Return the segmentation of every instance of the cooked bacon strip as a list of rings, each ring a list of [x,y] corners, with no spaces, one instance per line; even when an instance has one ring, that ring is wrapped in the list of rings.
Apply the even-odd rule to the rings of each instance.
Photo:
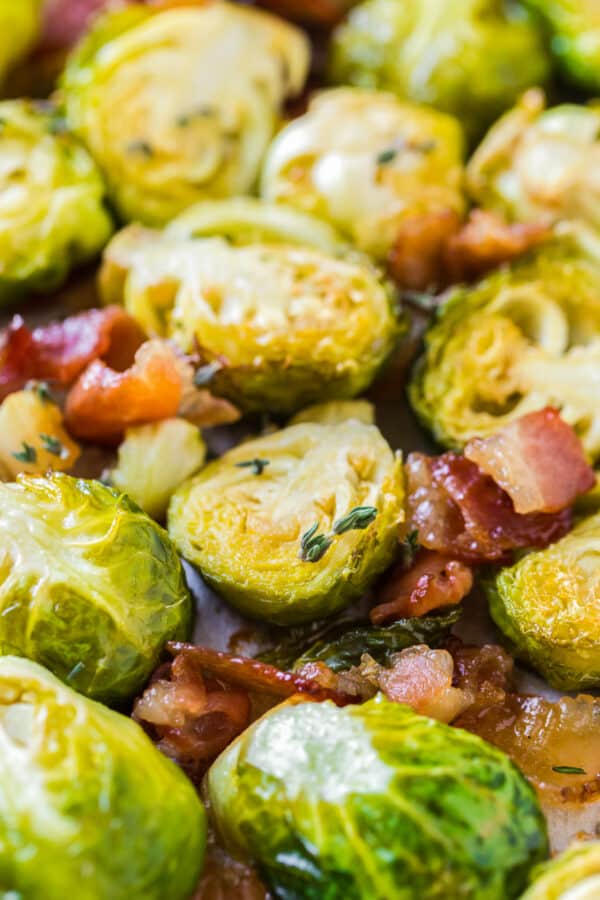
[[[443,209],[437,211],[411,216],[402,222],[389,257],[389,267],[391,275],[398,284],[407,289],[421,291],[444,286],[446,281],[442,260],[447,242],[460,228],[460,218],[457,212],[451,209]]]
[[[523,514],[535,512],[556,512],[573,504],[577,498],[595,485],[594,471],[586,460],[581,443],[575,432],[560,416],[558,410],[549,407],[519,418],[509,423],[490,437],[472,439],[465,447],[465,455],[496,482],[511,497],[516,512]]]
[[[416,557],[413,565],[407,572],[402,561],[395,566],[378,595],[380,603],[371,610],[370,617],[373,624],[379,625],[402,618],[421,616],[435,609],[458,604],[471,590],[473,582],[472,570],[463,563],[434,551],[420,550]]]
[[[112,306],[103,309],[93,309],[30,331],[20,316],[14,316],[4,335],[0,352],[0,399],[22,388],[29,379],[49,380],[65,386],[75,380],[89,363],[100,357],[116,368],[126,367],[132,363],[136,351],[144,339],[143,333],[133,318],[120,307]]]
[[[152,340],[142,345],[136,354],[134,364],[123,372],[116,371],[100,360],[91,363],[68,394],[65,412],[65,419],[68,430],[75,436],[81,439],[109,445],[117,443],[126,428],[176,416],[182,399],[183,385],[180,360],[175,351],[166,341]]]
[[[516,512],[509,496],[471,460],[453,453],[446,453],[434,459],[418,452],[409,455],[405,465],[410,526],[418,531],[420,545],[465,562],[502,561],[509,551],[521,547],[543,547],[563,536],[571,527],[572,515],[569,509],[554,513],[538,513],[520,514]]]
[[[263,0],[259,5],[263,6],[283,17],[298,21],[304,24],[311,24],[327,26],[332,26],[340,20],[351,5],[351,0]]]
[[[42,37],[40,43],[42,49],[59,49],[71,47],[83,33],[90,22],[91,18],[108,5],[109,0],[45,0],[44,9],[44,20]]]

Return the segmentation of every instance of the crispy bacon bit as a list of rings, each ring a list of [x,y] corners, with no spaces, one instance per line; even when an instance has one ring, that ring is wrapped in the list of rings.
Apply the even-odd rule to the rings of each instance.
[[[183,384],[180,360],[175,351],[166,341],[152,340],[143,344],[137,352],[132,367],[122,372],[118,372],[99,359],[91,363],[68,394],[65,412],[65,421],[70,432],[78,438],[102,444],[112,445],[118,442],[126,428],[176,416],[182,399]]]
[[[262,5],[281,16],[306,24],[332,26],[340,20],[351,5],[351,0],[263,0]]]
[[[109,0],[46,0],[44,7],[44,20],[42,38],[40,44],[43,49],[59,49],[71,47],[86,29],[92,17],[108,4]]]
[[[446,646],[454,661],[454,684],[473,697],[473,709],[479,709],[502,703],[505,698],[506,693],[514,689],[514,660],[501,646],[487,644],[481,647],[465,646],[457,636],[451,636]]]
[[[449,284],[476,279],[489,271],[523,254],[533,247],[537,246],[550,236],[551,230],[548,224],[544,223],[509,224],[495,213],[479,209],[472,210],[466,223],[456,233],[449,235],[444,248],[442,266],[445,273],[445,282]]]
[[[201,880],[196,892],[190,900],[268,900],[270,895],[253,868],[232,858],[209,837],[209,841]]]
[[[567,533],[572,524],[572,515],[569,509],[554,513],[531,513],[522,515],[516,512],[509,496],[471,460],[453,453],[446,453],[433,459],[420,453],[409,454],[406,465],[407,489],[410,527],[418,530],[420,545],[460,560],[472,563],[503,560],[510,550],[521,547],[543,547]]]
[[[595,476],[593,470],[586,460],[581,443],[575,432],[560,416],[558,410],[549,407],[521,417],[509,423],[489,438],[473,438],[466,446],[465,455],[496,482],[512,499],[515,511],[522,514],[537,512],[554,513],[573,504],[576,498],[595,486]]]
[[[120,307],[112,306],[103,309],[93,309],[30,331],[20,316],[14,316],[4,335],[0,353],[0,399],[21,388],[31,379],[51,380],[61,385],[67,385],[76,379],[89,363],[96,359],[105,359],[107,363],[115,368],[124,368],[131,364],[135,353],[145,339],[143,333],[133,318]]]
[[[450,208],[408,217],[401,225],[389,258],[389,268],[392,276],[403,288],[420,291],[443,286],[446,281],[442,264],[445,247],[450,237],[460,229],[460,217],[456,211]]]
[[[472,587],[473,581],[471,569],[463,563],[434,551],[420,550],[415,559],[413,565],[407,572],[402,561],[394,568],[379,595],[380,603],[371,610],[370,618],[374,625],[379,625],[401,618],[424,615],[437,608],[456,605],[468,594]]]

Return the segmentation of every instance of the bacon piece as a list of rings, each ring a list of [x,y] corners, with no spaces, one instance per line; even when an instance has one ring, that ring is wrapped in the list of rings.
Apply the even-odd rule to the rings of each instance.
[[[201,880],[196,892],[190,900],[238,900],[269,900],[270,895],[255,870],[248,865],[232,858],[209,836],[209,840]]]
[[[145,339],[143,333],[133,318],[120,307],[110,306],[103,309],[93,309],[30,331],[20,316],[14,316],[4,335],[0,353],[0,399],[22,388],[29,379],[51,380],[62,386],[73,382],[93,359],[103,358],[116,368],[126,367],[132,363],[135,352]]]
[[[501,561],[507,558],[508,551],[521,547],[543,547],[565,535],[572,525],[572,514],[569,508],[556,513],[538,513],[520,514],[516,512],[509,496],[471,460],[453,453],[448,453],[432,458],[420,453],[409,454],[405,465],[410,527],[418,530],[420,545],[466,562]]]
[[[67,48],[73,45],[84,32],[89,25],[92,18],[100,11],[109,4],[110,0],[45,0],[43,30],[39,48],[46,50],[51,49],[53,50]]]
[[[463,563],[434,551],[420,550],[415,559],[413,566],[407,571],[402,561],[395,566],[379,595],[380,603],[370,611],[370,618],[373,624],[380,625],[397,619],[423,615],[437,608],[456,605],[469,593],[473,584],[473,576],[470,568]]]
[[[282,16],[306,24],[311,24],[327,26],[333,26],[340,20],[352,4],[352,0],[264,0],[259,4]]]
[[[465,455],[496,482],[511,497],[516,513],[555,512],[573,504],[576,498],[593,487],[595,483],[594,471],[586,460],[581,443],[573,429],[560,416],[558,410],[549,407],[521,417],[509,423],[490,437],[472,439],[465,447]]]
[[[408,217],[401,223],[395,242],[389,257],[389,267],[391,275],[398,284],[407,289],[421,291],[443,286],[446,281],[443,265],[444,250],[450,237],[460,229],[460,217],[456,211],[450,208]]]
[[[183,385],[181,362],[174,349],[166,341],[152,340],[143,344],[137,352],[132,367],[120,373],[98,359],[89,365],[72,388],[67,398],[65,413],[66,425],[70,432],[78,438],[102,444],[112,445],[118,442],[126,428],[176,416],[182,399]]]

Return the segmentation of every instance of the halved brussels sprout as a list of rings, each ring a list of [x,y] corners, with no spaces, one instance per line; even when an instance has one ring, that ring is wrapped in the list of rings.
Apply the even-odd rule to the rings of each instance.
[[[559,408],[564,419],[576,429],[590,458],[600,459],[600,410],[597,402],[600,367],[600,267],[567,236],[542,247],[528,258],[497,271],[473,286],[457,288],[450,293],[425,339],[425,353],[417,364],[409,391],[412,406],[442,444],[459,448],[472,437],[489,435],[510,420],[548,405]]]
[[[78,479],[58,473],[46,477],[20,476],[16,483],[0,484],[0,652],[26,656],[43,664],[78,691],[108,703],[128,699],[140,689],[159,660],[166,640],[188,637],[191,624],[191,602],[177,554],[166,533],[127,498],[97,482]]]
[[[100,283],[106,301],[124,300],[125,306],[147,332],[172,337],[186,353],[200,349],[206,362],[213,364],[210,391],[227,398],[243,410],[291,413],[315,401],[350,398],[367,388],[390,353],[405,324],[396,315],[394,290],[365,258],[338,259],[312,248],[283,243],[258,243],[245,246],[233,246],[221,238],[175,238],[168,233],[149,232],[132,225],[115,238],[107,249]]]
[[[518,4],[504,0],[365,0],[351,11],[347,19],[334,34],[330,74],[336,82],[389,90],[415,102],[426,103],[457,116],[470,137],[476,137],[528,87],[546,82],[550,67],[543,41],[535,25]]]
[[[22,658],[0,657],[0,862],[2,897],[32,900],[62,900],[70,896],[88,900],[188,900],[202,868],[206,830],[204,810],[191,784],[175,766],[159,752],[135,722],[75,693],[40,666]]]
[[[600,685],[600,513],[582,521],[565,537],[541,551],[531,552],[511,567],[503,569],[486,581],[491,615],[509,641],[517,655],[527,660],[552,686],[562,690],[576,690]]]
[[[50,470],[67,471],[74,465],[80,454],[80,449],[64,428],[62,411],[47,395],[45,385],[10,393],[0,404],[0,480],[12,480],[18,473],[43,474]]]
[[[45,291],[54,289],[63,281],[72,267],[97,255],[110,236],[113,226],[104,205],[104,187],[98,170],[87,152],[74,137],[64,131],[63,124],[51,107],[24,100],[0,101],[0,305],[27,291]]]
[[[375,409],[372,403],[363,399],[342,401],[331,401],[327,403],[311,405],[302,410],[293,417],[288,424],[292,425],[309,422],[330,425],[355,420],[367,425],[375,425]]]
[[[19,62],[31,48],[37,36],[41,26],[42,10],[42,0],[0,0],[0,81],[15,63]]]
[[[537,876],[529,889],[520,900],[597,900],[600,895],[600,840],[574,845],[557,858],[533,872]]]
[[[600,7],[597,0],[524,0],[526,6],[540,15],[547,25],[551,33],[550,48],[562,72],[574,84],[593,93],[600,92]]]
[[[449,116],[428,108],[401,102],[392,94],[355,88],[341,88],[320,93],[311,103],[306,114],[291,122],[275,139],[266,158],[262,178],[262,194],[267,199],[286,203],[330,221],[362,250],[380,258],[385,258],[396,241],[402,222],[413,216],[451,210],[461,216],[465,206],[462,190],[463,174],[462,162],[463,140],[460,124]]]
[[[279,624],[305,623],[334,614],[362,594],[392,559],[397,544],[398,527],[404,516],[401,465],[376,427],[353,421],[335,425],[303,424],[288,427],[266,437],[244,443],[225,454],[175,493],[170,504],[168,522],[170,535],[183,556],[198,567],[207,581],[230,603],[248,615]]]
[[[165,516],[170,498],[178,486],[199,471],[203,466],[206,454],[206,447],[199,428],[182,419],[167,419],[155,423],[128,429],[118,452],[118,465],[110,474],[111,484],[119,491],[127,494],[149,515],[161,521]]]
[[[565,104],[546,110],[542,91],[533,90],[526,93],[515,108],[503,116],[491,129],[472,157],[467,168],[467,183],[471,195],[482,206],[496,210],[511,220],[553,222],[563,219],[579,219],[600,230],[600,180],[597,173],[600,167],[600,107]]]
[[[329,702],[288,704],[277,707],[243,733],[219,758],[208,773],[209,796],[218,831],[234,853],[254,860],[277,896],[295,898],[326,897],[330,900],[369,900],[449,898],[468,897],[477,900],[512,900],[524,888],[530,867],[547,855],[545,823],[532,788],[504,754],[472,735],[414,713],[408,706],[388,701],[381,695],[361,705],[339,709]]]
[[[221,1],[156,11],[147,7],[110,11],[100,18],[71,56],[61,83],[69,121],[86,143],[106,175],[113,200],[122,218],[159,226],[198,200],[241,194],[253,188],[265,150],[275,130],[280,108],[286,97],[301,90],[307,73],[309,56],[307,39],[297,28],[267,13]]]

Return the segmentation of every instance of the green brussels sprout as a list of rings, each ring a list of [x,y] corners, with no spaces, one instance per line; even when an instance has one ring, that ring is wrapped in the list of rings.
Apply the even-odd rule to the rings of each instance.
[[[554,222],[564,219],[578,219],[600,230],[600,184],[595,174],[600,166],[600,107],[565,104],[546,110],[542,91],[531,90],[524,95],[514,109],[504,115],[491,129],[472,157],[467,168],[467,184],[472,197],[482,206],[494,209],[510,220]]]
[[[600,841],[592,841],[588,843],[575,844],[557,858],[533,871],[536,879],[520,900],[596,900],[600,895]]]
[[[409,391],[410,401],[419,416],[441,443],[454,448],[461,448],[472,436],[488,436],[513,419],[548,405],[560,408],[563,418],[576,429],[590,458],[600,459],[600,410],[596,399],[600,354],[600,265],[566,236],[539,248],[530,256],[497,271],[472,286],[461,286],[451,291],[425,337],[425,352],[416,365]]]
[[[199,200],[225,197],[250,191],[256,180],[264,152],[276,128],[281,105],[287,96],[302,90],[309,62],[308,43],[301,30],[265,12],[240,7],[224,1],[197,6],[192,5],[157,11],[147,7],[110,11],[100,18],[70,57],[61,84],[69,122],[78,132],[105,173],[112,198],[122,218],[160,226]]]
[[[597,0],[523,0],[527,6],[541,16],[551,32],[551,49],[561,71],[573,84],[593,93],[600,92],[600,7]]]
[[[104,185],[94,162],[74,137],[64,132],[61,121],[51,107],[24,100],[0,101],[0,305],[28,291],[48,291],[57,287],[66,277],[71,267],[97,255],[111,235],[112,223],[104,205]]]
[[[375,409],[372,403],[363,399],[356,400],[332,401],[307,407],[296,414],[290,421],[290,425],[312,422],[323,424],[336,424],[350,420],[356,420],[368,425],[375,425]]]
[[[129,698],[141,688],[158,662],[166,640],[187,638],[191,623],[191,602],[179,560],[167,534],[126,497],[99,483],[55,473],[46,477],[20,476],[16,483],[0,484],[0,653],[22,655],[43,664],[75,689],[95,699],[114,702]]]
[[[0,0],[0,82],[7,72],[28,53],[39,33],[42,15],[42,0]]]
[[[339,88],[320,93],[311,103],[306,113],[293,121],[275,137],[264,164],[261,191],[265,199],[286,203],[330,221],[360,249],[384,260],[396,242],[403,222],[414,216],[447,211],[462,215],[465,205],[463,194],[463,135],[458,121],[432,109],[401,102],[392,94],[355,88]]]
[[[334,33],[331,61],[331,76],[337,82],[387,90],[415,102],[428,104],[458,117],[470,138],[477,137],[498,115],[511,106],[522,91],[532,85],[543,85],[549,77],[550,64],[542,38],[535,25],[518,5],[510,0],[377,0],[365,0],[350,12],[346,21]]]
[[[202,868],[206,830],[204,810],[191,784],[169,759],[160,754],[136,722],[74,692],[37,664],[19,657],[0,657],[0,893],[5,900],[62,900],[69,896],[87,900],[188,900]]]
[[[398,525],[404,519],[401,463],[376,428],[356,421],[332,425],[309,423],[290,426],[268,436],[241,444],[211,464],[174,494],[168,512],[168,530],[179,552],[199,568],[203,576],[224,598],[247,615],[279,624],[305,623],[334,614],[362,595],[374,578],[391,562],[398,542]]]
[[[543,550],[529,553],[512,566],[501,570],[485,582],[492,617],[507,638],[517,655],[530,663],[534,669],[543,675],[550,685],[562,690],[576,690],[600,685],[600,605],[598,589],[600,570],[597,565],[600,549],[600,512],[583,520],[565,537]]]
[[[117,467],[110,472],[110,482],[120,492],[125,493],[149,515],[161,521],[165,516],[170,498],[177,487],[200,470],[204,464],[206,453],[206,446],[199,428],[184,420],[175,418],[127,429],[123,443],[119,446]]]
[[[394,290],[365,257],[339,259],[312,248],[285,243],[259,243],[236,247],[220,237],[180,238],[131,226],[115,238],[107,248],[101,281],[105,301],[121,301],[147,332],[171,338],[187,353],[200,348],[206,362],[215,366],[210,383],[211,393],[225,397],[242,410],[290,413],[317,401],[350,398],[366,390],[389,355],[406,323],[396,315]]]
[[[420,900],[467,897],[477,900],[512,900],[524,888],[530,867],[548,855],[545,823],[534,792],[507,756],[475,736],[414,713],[408,706],[388,701],[381,695],[361,705],[339,709],[329,702],[288,704],[277,707],[248,729],[219,758],[208,773],[208,792],[218,831],[232,852],[254,860],[278,898],[339,900]]]

